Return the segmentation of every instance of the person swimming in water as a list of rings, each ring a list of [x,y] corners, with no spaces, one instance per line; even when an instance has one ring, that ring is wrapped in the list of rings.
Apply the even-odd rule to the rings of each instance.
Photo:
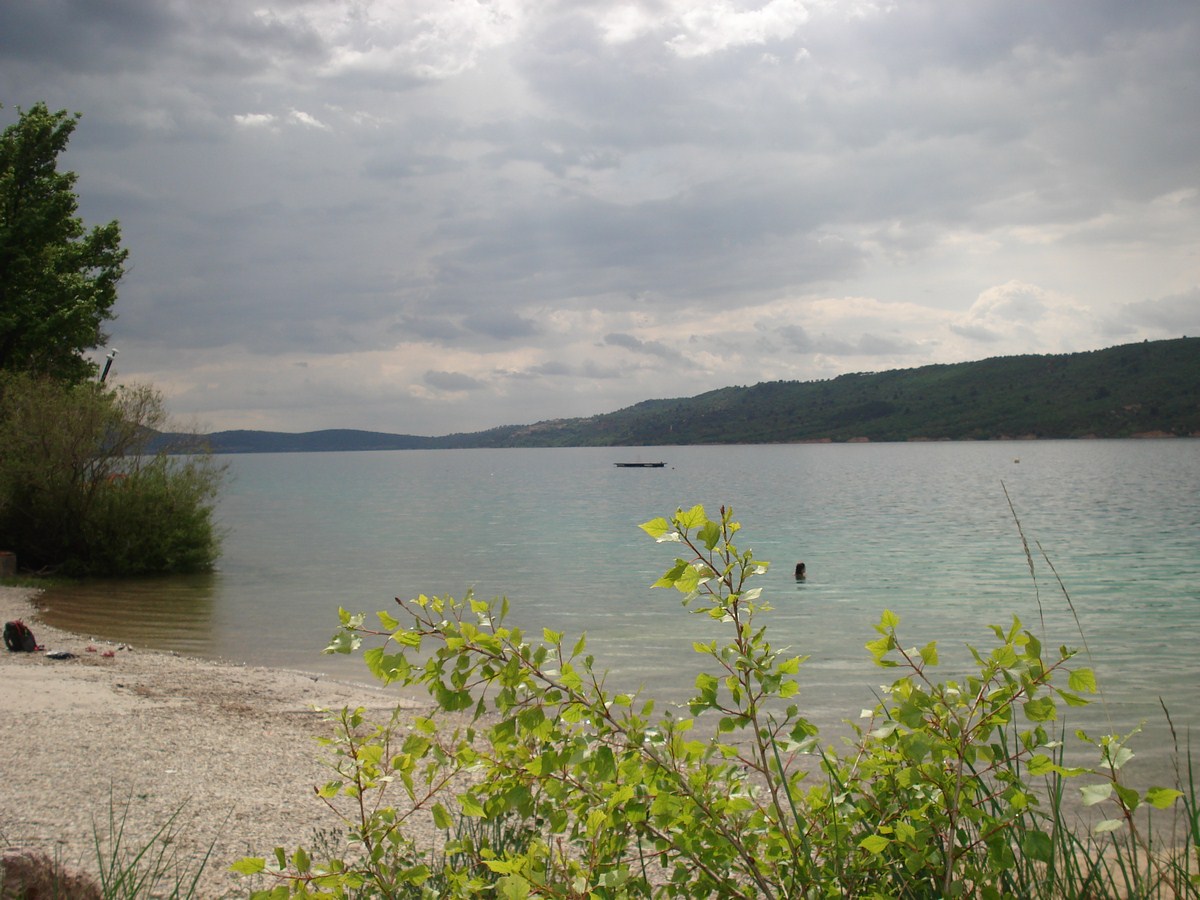
[[[795,569],[795,580],[800,581],[806,579],[806,566],[804,562],[797,562]]]

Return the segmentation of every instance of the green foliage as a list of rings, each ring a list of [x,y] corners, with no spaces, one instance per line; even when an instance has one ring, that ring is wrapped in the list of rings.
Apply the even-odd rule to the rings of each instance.
[[[81,354],[106,339],[100,327],[110,317],[127,252],[121,248],[117,222],[87,230],[76,215],[75,174],[56,169],[79,117],[38,104],[26,111],[0,135],[0,545],[14,551],[27,569],[53,568],[65,574],[107,575],[186,571],[207,568],[215,560],[218,544],[211,520],[212,505],[222,472],[201,455],[178,459],[146,452],[148,438],[165,420],[161,397],[148,387],[122,388],[112,391],[85,382],[96,370]]]
[[[127,254],[120,246],[120,230],[116,221],[87,230],[76,215],[75,173],[57,171],[57,159],[65,150],[78,118],[64,111],[52,112],[40,102],[21,114],[18,122],[5,129],[0,139],[0,371],[32,372],[78,383],[93,374],[95,367],[80,354],[106,340],[100,325],[110,317]]]
[[[1195,892],[1186,874],[1191,846],[1178,858],[1149,851],[1134,815],[1140,808],[1172,808],[1181,795],[1175,788],[1131,789],[1122,778],[1130,736],[1076,736],[1095,759],[1091,765],[1068,765],[1055,724],[1065,708],[1086,704],[1097,689],[1094,674],[1065,646],[1051,651],[1018,621],[991,628],[991,649],[970,649],[973,665],[966,677],[938,680],[939,651],[935,641],[908,650],[895,615],[884,611],[866,650],[894,678],[842,751],[824,745],[797,703],[803,658],[772,646],[760,621],[771,609],[752,582],[768,565],[734,543],[741,528],[726,508],[714,519],[698,506],[643,524],[645,533],[677,550],[677,559],[654,586],[677,590],[691,613],[707,618],[723,636],[693,647],[705,663],[685,713],[656,712],[652,699],[608,690],[581,637],[573,643],[547,627],[538,639],[507,623],[507,602],[420,596],[380,615],[378,629],[344,610],[330,652],[353,652],[365,638],[383,640],[363,652],[367,667],[383,682],[427,691],[438,712],[402,730],[398,710],[386,726],[369,726],[361,710],[340,712],[331,748],[336,777],[317,792],[343,816],[355,854],[317,860],[305,849],[241,861],[236,870],[276,877],[275,887],[254,896],[521,897],[1081,897]],[[1093,834],[1068,827],[1063,811],[1064,784],[1083,782],[1082,800],[1107,810]],[[443,833],[445,855],[417,848],[404,829],[421,818]],[[505,840],[464,839],[452,829],[464,821]]]
[[[212,505],[224,471],[205,456],[171,457],[164,452],[145,456],[142,449],[152,433],[166,418],[160,395],[148,387],[121,387],[111,390],[93,383],[70,385],[32,376],[12,375],[0,380],[4,406],[0,424],[0,545],[16,552],[24,568],[51,568],[72,575],[123,575],[193,571],[212,566],[220,546],[212,521]]]

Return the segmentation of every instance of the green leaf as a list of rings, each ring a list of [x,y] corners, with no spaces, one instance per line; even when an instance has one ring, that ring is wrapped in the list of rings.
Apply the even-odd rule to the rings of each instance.
[[[416,632],[405,630],[395,631],[391,636],[391,639],[402,646],[419,649],[422,642],[422,638],[420,634]]]
[[[712,571],[706,564],[687,565],[676,580],[675,587],[683,593],[690,593],[696,590],[700,584],[712,577]]]
[[[1093,828],[1093,832],[1099,834],[1112,832],[1122,828],[1124,824],[1123,820],[1117,819],[1108,819],[1100,822]]]
[[[936,641],[931,641],[925,647],[920,650],[920,655],[926,666],[938,666],[938,660],[937,645]]]
[[[1050,862],[1053,856],[1053,843],[1049,835],[1040,830],[1031,830],[1024,833],[1021,840],[1021,847],[1025,854],[1033,860],[1046,863]]]
[[[1039,722],[1057,720],[1057,711],[1053,699],[1049,697],[1042,697],[1029,700],[1023,706],[1026,717],[1032,722]]]
[[[1033,634],[1026,632],[1026,652],[1029,657],[1040,660],[1041,656],[1041,644]]]
[[[883,657],[895,647],[894,639],[890,635],[886,635],[880,638],[867,642],[865,646],[868,651],[874,656],[877,663],[882,663]]]
[[[306,851],[302,848],[298,848],[292,855],[292,863],[298,873],[303,874],[307,873],[311,867],[311,860]]]
[[[1090,705],[1091,701],[1072,693],[1055,688],[1055,692],[1066,702],[1068,706],[1079,707]]]
[[[1145,798],[1145,802],[1157,809],[1166,809],[1172,805],[1176,800],[1184,795],[1180,790],[1168,788],[1156,787],[1151,787],[1146,791]]]
[[[1109,745],[1105,750],[1104,757],[1107,764],[1114,770],[1119,769],[1129,762],[1134,756],[1133,751],[1126,747],[1121,745]]]
[[[888,848],[891,842],[887,837],[877,834],[864,838],[858,845],[874,855],[878,855]]]
[[[1044,754],[1035,754],[1029,758],[1027,765],[1029,774],[1036,777],[1051,774],[1057,768],[1052,759],[1048,756]]]
[[[253,875],[258,874],[264,871],[266,867],[266,859],[259,857],[246,857],[237,861],[230,866],[230,870],[238,874],[245,875]]]
[[[337,796],[345,783],[339,780],[334,780],[326,783],[316,791],[318,796],[325,799],[329,799]]]
[[[1088,785],[1081,788],[1082,802],[1084,806],[1091,806],[1096,805],[1109,799],[1112,793],[1112,785],[1108,782],[1098,784]]]
[[[477,798],[469,793],[465,793],[457,797],[464,815],[471,817],[481,818],[485,815],[483,807]]]
[[[680,578],[685,572],[690,570],[688,564],[682,560],[676,560],[675,565],[653,584],[652,587],[665,587],[663,588],[675,587]]]
[[[340,654],[349,654],[359,647],[361,643],[361,638],[355,633],[343,630],[338,632],[333,636],[328,645],[324,648],[323,652],[327,654],[339,653]]]
[[[1141,796],[1136,790],[1124,786],[1118,783],[1114,783],[1114,789],[1122,805],[1127,809],[1131,811],[1135,810],[1140,804],[1141,800]]]
[[[686,529],[701,528],[709,520],[702,505],[697,504],[688,511],[679,510],[676,515],[675,519],[679,527]]]
[[[714,522],[708,521],[703,525],[698,534],[706,549],[710,551],[720,542],[722,534],[720,526]]]
[[[504,876],[497,881],[495,887],[497,896],[503,900],[524,900],[532,895],[530,882],[517,873]]]
[[[1093,670],[1085,668],[1076,670],[1070,673],[1068,683],[1071,690],[1078,692],[1096,693],[1097,689],[1097,683]]]
[[[377,678],[383,678],[383,673],[381,663],[384,653],[383,647],[373,647],[363,652],[363,659],[370,672]]]
[[[671,525],[665,518],[658,517],[638,526],[649,535],[656,539],[660,539],[671,530]]]
[[[448,830],[453,827],[453,819],[448,811],[443,804],[439,802],[434,804],[432,811],[433,820],[436,827],[442,830]]]
[[[498,874],[509,874],[517,870],[520,865],[519,861],[495,859],[485,859],[483,861],[485,866],[491,871]]]

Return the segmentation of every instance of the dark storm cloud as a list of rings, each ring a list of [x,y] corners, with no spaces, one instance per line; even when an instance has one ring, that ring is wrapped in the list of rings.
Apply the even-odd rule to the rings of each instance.
[[[7,3],[0,30],[0,53],[11,59],[42,65],[52,59],[57,66],[79,71],[102,71],[125,66],[138,48],[158,44],[181,27],[180,20],[167,4],[146,0],[42,0],[36,3]]]

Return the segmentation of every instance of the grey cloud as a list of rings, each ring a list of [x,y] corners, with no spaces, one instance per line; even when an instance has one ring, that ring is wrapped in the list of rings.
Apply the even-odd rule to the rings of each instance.
[[[1146,300],[1127,304],[1122,311],[1125,320],[1136,325],[1148,326],[1158,330],[1166,336],[1200,335],[1200,287],[1195,287],[1190,291],[1153,300]]]
[[[983,343],[993,343],[998,341],[1003,337],[994,330],[980,325],[967,325],[959,323],[952,323],[948,326],[952,332],[971,340]]]
[[[466,374],[455,372],[435,371],[431,370],[424,373],[423,380],[426,384],[439,390],[451,392],[470,391],[478,391],[486,388],[484,383]]]
[[[782,338],[790,350],[802,353],[809,353],[816,352],[817,344],[803,327],[799,325],[787,325],[779,328],[772,329],[771,334]]]
[[[617,367],[602,365],[591,359],[584,359],[580,364],[569,364],[560,360],[553,360],[519,371],[511,373],[511,377],[521,379],[540,379],[544,378],[561,379],[586,379],[590,380],[619,378],[623,370]]]
[[[618,367],[609,365],[610,366],[603,365],[593,360],[585,360],[581,368],[580,373],[582,377],[593,380],[613,380],[620,379],[624,372],[624,370]]]
[[[514,313],[499,309],[489,309],[464,317],[463,324],[467,330],[500,340],[510,340],[536,335],[539,330],[535,322]]]
[[[863,333],[858,339],[856,347],[857,353],[861,355],[890,357],[907,356],[920,352],[922,348],[920,343],[908,338],[867,333]]]
[[[148,44],[154,45],[181,27],[181,20],[167,5],[149,0],[114,0],[110,2],[91,2],[87,0],[42,0],[36,3],[10,3],[0,13],[0,52],[11,58],[44,63],[51,58],[59,66],[75,71],[90,72],[108,70],[126,64],[131,52]]]
[[[788,350],[804,354],[821,354],[840,357],[882,356],[891,357],[910,355],[919,351],[921,345],[910,339],[861,332],[855,339],[824,334],[814,338],[802,325],[790,324],[770,330],[770,334],[783,340]]]
[[[555,360],[536,366],[531,367],[518,374],[521,377],[539,377],[543,376],[556,377],[566,377],[574,375],[575,371],[568,365],[560,361]]]
[[[611,333],[604,336],[604,343],[611,346],[618,346],[639,354],[651,356],[674,362],[681,362],[686,361],[686,356],[659,341],[644,341],[632,335],[621,333]]]
[[[430,316],[404,316],[389,329],[390,334],[399,339],[408,339],[413,338],[448,343],[464,336],[463,329],[449,319]]]
[[[811,4],[807,20],[684,59],[667,42],[686,30],[653,0],[631,7],[660,17],[660,24],[622,41],[608,41],[595,24],[601,7],[568,1],[518,8],[513,20],[476,20],[463,29],[417,23],[418,13],[444,13],[447,4],[418,0],[404,20],[383,0],[349,3],[294,0],[265,9],[225,0],[193,4],[135,0],[0,3],[0,122],[39,99],[85,113],[66,162],[79,173],[85,221],[120,219],[132,256],[112,331],[131,373],[136,343],[159,360],[200,347],[213,362],[229,347],[266,359],[389,351],[400,342],[433,343],[479,355],[482,371],[508,372],[503,397],[477,378],[415,363],[405,382],[468,385],[426,404],[427,420],[552,417],[563,409],[595,411],[659,391],[675,396],[734,380],[833,374],[843,358],[859,370],[881,360],[939,361],[947,346],[1027,353],[1062,343],[1195,332],[1194,248],[1200,241],[1194,162],[1200,154],[1200,15],[1194,3],[1091,0],[1017,4],[1004,0],[860,5],[854,19],[843,4]],[[725,335],[723,367],[675,381],[672,347],[635,336],[661,333],[682,315],[779,322],[782,305],[824,298],[825,314]],[[848,324],[830,312],[835,296],[879,301]],[[564,358],[562,348],[608,334],[586,359]],[[1084,303],[1093,310],[1094,333],[1063,324]],[[239,127],[236,115],[270,115],[272,127]],[[969,308],[990,286],[1021,282],[1029,291],[996,292]],[[885,322],[870,312],[905,301]],[[172,382],[204,377],[170,368]],[[298,110],[326,128],[295,124]],[[543,332],[539,315],[567,324]]]

